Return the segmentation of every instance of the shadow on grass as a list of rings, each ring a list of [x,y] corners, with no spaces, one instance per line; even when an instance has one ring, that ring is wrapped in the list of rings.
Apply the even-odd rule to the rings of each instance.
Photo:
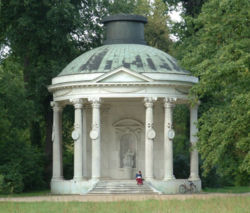
[[[26,192],[19,193],[5,194],[0,194],[0,197],[25,197],[40,196],[46,196],[51,195],[50,189],[45,189],[47,190],[41,190]]]

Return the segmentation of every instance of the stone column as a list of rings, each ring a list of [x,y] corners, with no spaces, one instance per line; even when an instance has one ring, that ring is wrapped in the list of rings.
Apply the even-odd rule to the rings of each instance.
[[[152,180],[154,176],[153,175],[153,142],[156,135],[154,130],[153,127],[153,103],[158,99],[156,98],[148,97],[150,98],[145,98],[144,101],[146,109],[145,129],[145,179],[148,180]]]
[[[77,181],[82,180],[83,178],[83,163],[82,158],[83,160],[83,154],[82,131],[83,127],[82,118],[82,108],[83,106],[82,99],[74,99],[70,101],[73,103],[75,110],[75,117],[74,130],[72,133],[72,137],[74,141],[74,175],[73,179]]]
[[[51,106],[53,107],[53,124],[52,137],[53,147],[52,172],[52,180],[62,180],[63,178],[63,174],[62,155],[62,106],[60,106],[58,102],[51,102]]]
[[[101,174],[101,149],[100,138],[101,134],[100,129],[100,98],[89,98],[89,100],[92,104],[92,129],[90,133],[90,137],[92,140],[92,179],[99,179]]]
[[[84,106],[82,109],[82,122],[83,126],[82,129],[82,133],[83,149],[83,176],[86,180],[87,176],[87,131],[86,114],[86,109]]]
[[[173,110],[174,104],[173,104],[176,100],[176,98],[164,98],[165,117],[164,126],[164,174],[164,180],[168,180],[175,179],[175,177],[173,173],[173,139],[174,133],[172,128],[173,122]],[[171,133],[172,131],[172,135],[171,137]]]
[[[190,141],[191,145],[190,162],[190,175],[189,179],[192,180],[199,180],[199,163],[198,152],[196,148],[195,148],[197,140],[198,139],[196,135],[198,131],[196,125],[198,121],[198,104],[195,105],[190,107]]]

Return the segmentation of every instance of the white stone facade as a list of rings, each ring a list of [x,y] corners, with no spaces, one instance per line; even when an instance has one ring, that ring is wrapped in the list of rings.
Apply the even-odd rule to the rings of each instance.
[[[134,179],[136,171],[141,170],[147,182],[163,193],[178,193],[178,186],[188,180],[176,180],[173,173],[173,141],[174,133],[172,113],[175,104],[189,104],[187,94],[192,85],[198,81],[195,77],[183,75],[172,74],[169,81],[169,74],[149,73],[139,74],[122,67],[109,73],[87,74],[82,74],[87,81],[81,81],[81,75],[63,76],[54,78],[49,89],[53,94],[54,100],[52,104],[54,112],[53,138],[53,175],[51,183],[52,193],[63,194],[86,194],[101,179]],[[74,179],[67,181],[63,180],[62,161],[62,126],[61,118],[65,104],[72,104],[75,109],[75,122],[72,137],[74,141]],[[198,190],[202,189],[198,171],[198,153],[194,147],[191,152],[190,180],[194,181]],[[197,139],[195,135],[197,131],[195,124],[197,120],[198,104],[190,108],[191,121],[190,136],[191,145],[195,145]]]

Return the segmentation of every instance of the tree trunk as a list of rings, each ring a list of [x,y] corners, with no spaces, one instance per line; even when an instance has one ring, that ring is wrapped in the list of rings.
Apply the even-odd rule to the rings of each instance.
[[[44,112],[46,128],[45,148],[45,157],[46,161],[45,172],[45,178],[48,182],[51,178],[52,170],[52,140],[51,136],[52,136],[53,116],[53,112],[50,106],[51,96],[47,96],[47,97],[44,101],[45,110]]]

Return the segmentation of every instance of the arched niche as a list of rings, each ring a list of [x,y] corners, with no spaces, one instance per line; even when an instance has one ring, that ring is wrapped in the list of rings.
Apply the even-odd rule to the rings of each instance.
[[[134,119],[129,118],[125,118],[118,121],[113,124],[114,129],[115,127],[116,139],[116,150],[117,150],[119,154],[118,159],[119,157],[119,167],[122,168],[135,168],[137,167],[138,151],[137,153],[138,147],[138,143],[141,139],[141,133],[144,126],[141,122]]]

